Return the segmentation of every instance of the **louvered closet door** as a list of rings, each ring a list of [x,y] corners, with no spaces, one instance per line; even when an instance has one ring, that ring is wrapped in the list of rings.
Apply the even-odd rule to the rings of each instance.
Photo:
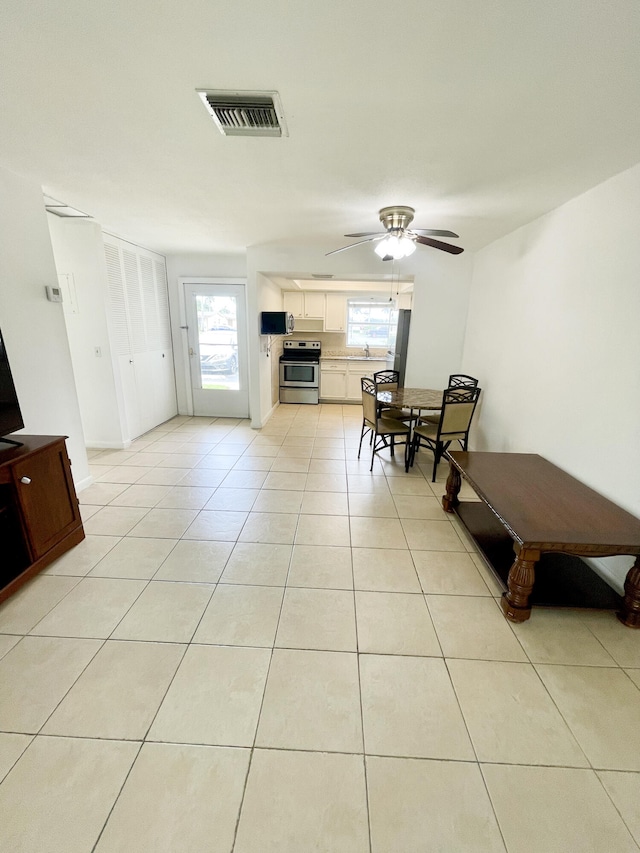
[[[116,364],[124,409],[122,413],[126,426],[126,438],[132,439],[143,432],[139,413],[137,386],[135,372],[133,347],[131,341],[127,308],[127,297],[125,289],[125,276],[121,254],[119,247],[105,243],[105,252],[108,280],[110,335],[112,351]]]
[[[177,412],[166,273],[163,259],[135,246],[116,241],[105,245],[108,267],[110,256],[112,266],[116,269],[115,254],[119,259],[122,283],[114,283],[114,295],[121,294],[120,304],[115,297],[112,306],[113,329],[119,329],[123,347],[126,333],[128,348],[127,359],[119,355],[119,362],[127,422],[129,426],[129,438],[134,438],[174,416]]]

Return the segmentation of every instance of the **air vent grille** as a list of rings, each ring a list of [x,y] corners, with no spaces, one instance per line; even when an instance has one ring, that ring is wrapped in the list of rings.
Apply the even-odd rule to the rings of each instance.
[[[196,90],[222,134],[229,136],[254,136],[279,137],[287,134],[286,127],[277,92],[237,92],[206,90]]]

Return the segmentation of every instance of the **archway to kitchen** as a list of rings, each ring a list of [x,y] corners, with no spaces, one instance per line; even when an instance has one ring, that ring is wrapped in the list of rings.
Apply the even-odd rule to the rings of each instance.
[[[378,279],[360,277],[355,279],[277,276],[268,276],[269,285],[278,287],[283,310],[295,317],[295,332],[291,335],[270,340],[271,370],[271,400],[273,405],[291,402],[356,403],[361,402],[360,375],[370,375],[371,370],[384,369],[393,359],[388,352],[394,348],[398,309],[411,309],[413,278],[395,276]],[[315,366],[297,366],[297,359],[310,359],[319,350],[322,357]]]

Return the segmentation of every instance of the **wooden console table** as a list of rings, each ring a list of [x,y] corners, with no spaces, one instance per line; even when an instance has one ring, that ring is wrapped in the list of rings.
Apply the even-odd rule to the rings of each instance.
[[[4,600],[29,579],[75,545],[85,538],[64,437],[48,436],[15,435],[22,445],[17,447],[0,443],[0,602]]]
[[[450,471],[442,503],[446,511],[456,513],[491,564],[491,552],[497,553],[507,540],[515,553],[515,559],[508,570],[507,589],[502,596],[502,609],[509,620],[521,623],[530,617],[538,561],[546,554],[585,556],[633,555],[636,559],[627,576],[618,617],[628,627],[640,628],[640,520],[536,454],[449,451]],[[480,498],[483,503],[457,500],[463,477]],[[596,581],[607,587],[583,562],[576,576],[593,574]],[[572,606],[581,606],[579,602],[572,601]]]

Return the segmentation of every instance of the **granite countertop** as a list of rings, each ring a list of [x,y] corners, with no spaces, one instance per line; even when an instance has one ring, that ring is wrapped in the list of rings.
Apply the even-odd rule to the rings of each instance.
[[[367,357],[363,354],[359,355],[346,354],[342,352],[322,351],[321,360],[339,360],[362,361],[385,361],[387,357],[386,353],[378,355],[371,355]]]

